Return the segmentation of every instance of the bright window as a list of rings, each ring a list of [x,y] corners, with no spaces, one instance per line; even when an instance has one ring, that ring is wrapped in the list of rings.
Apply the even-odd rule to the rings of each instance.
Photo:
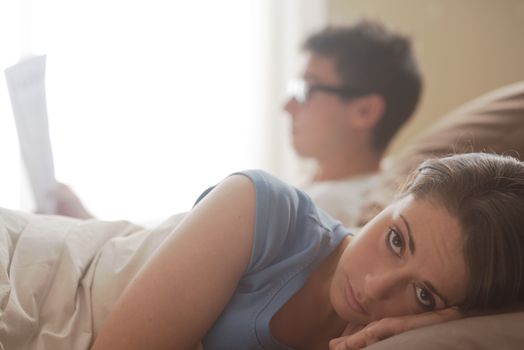
[[[32,53],[47,55],[46,79],[49,122],[57,179],[71,185],[94,214],[105,219],[123,218],[141,221],[158,218],[189,209],[201,191],[235,170],[254,167],[263,168],[259,138],[264,137],[257,129],[261,118],[255,109],[259,85],[261,51],[255,39],[261,22],[251,1],[239,0],[213,1],[94,1],[50,0],[30,3],[29,22],[24,28],[30,30]],[[3,83],[1,101],[2,123],[7,123],[12,130],[0,146],[11,149],[9,157],[18,157],[18,153],[12,151],[15,143],[9,103]],[[2,199],[2,206],[16,207],[21,185],[11,186],[12,192]],[[11,59],[19,54],[20,48],[15,41],[8,49]],[[7,181],[19,183],[19,166],[15,166],[17,173]],[[18,24],[11,21],[9,29],[0,31],[13,33]],[[19,7],[8,10],[18,14]],[[3,14],[0,22],[11,17]],[[5,58],[2,62],[4,69],[7,63]]]
[[[287,79],[301,73],[297,58],[302,39],[325,23],[326,0],[221,0],[180,1],[94,0],[9,0],[0,2],[0,68],[4,69],[17,62],[21,54],[47,54],[46,87],[49,120],[57,180],[71,185],[90,210],[97,216],[106,219],[156,220],[189,209],[201,191],[234,171],[247,168],[262,168],[290,182],[298,177],[302,168],[290,146],[288,122],[281,111]],[[5,83],[0,83],[0,158],[2,162],[2,177],[0,183],[0,206],[26,210],[34,209],[19,154],[15,128]]]
[[[18,148],[18,141],[16,136],[15,125],[12,115],[10,103],[7,88],[2,69],[0,88],[0,160],[1,164],[0,169],[0,206],[17,209],[21,208],[21,203],[22,177],[20,176],[22,169]],[[0,1],[0,68],[4,68],[14,63],[18,60],[21,50],[21,29],[20,4],[15,1]]]

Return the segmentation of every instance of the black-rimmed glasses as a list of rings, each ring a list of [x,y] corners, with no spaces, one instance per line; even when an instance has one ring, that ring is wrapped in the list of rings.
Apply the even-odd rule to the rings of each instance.
[[[346,86],[338,86],[319,84],[311,84],[307,83],[304,79],[294,79],[289,82],[287,89],[288,94],[296,100],[299,104],[303,104],[307,102],[310,98],[313,92],[320,91],[337,95],[343,98],[348,98],[361,96],[371,93],[367,91]]]

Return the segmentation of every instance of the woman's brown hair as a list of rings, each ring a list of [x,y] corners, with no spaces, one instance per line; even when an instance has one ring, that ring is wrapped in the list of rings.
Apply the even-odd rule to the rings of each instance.
[[[459,220],[463,234],[464,246],[464,256],[469,279],[466,292],[466,299],[460,307],[464,310],[476,310],[500,307],[524,300],[524,163],[512,157],[483,153],[469,153],[424,161],[412,176],[404,191],[404,195],[412,194],[417,198],[435,200]]]

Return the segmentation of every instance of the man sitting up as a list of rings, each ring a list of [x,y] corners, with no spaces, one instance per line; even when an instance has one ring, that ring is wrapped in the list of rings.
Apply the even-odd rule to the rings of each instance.
[[[293,96],[283,108],[292,116],[292,134],[294,148],[300,156],[315,159],[317,168],[304,188],[318,205],[347,226],[356,226],[366,194],[378,181],[378,173],[383,155],[392,138],[413,113],[418,101],[422,85],[422,78],[408,38],[389,29],[376,21],[361,21],[351,26],[339,27],[329,27],[309,37],[303,47],[309,56],[303,78],[290,84]],[[57,214],[83,218],[93,217],[71,189],[60,183],[54,195],[58,203]]]
[[[377,183],[380,164],[386,149],[395,134],[414,112],[422,89],[422,78],[408,38],[387,28],[378,21],[361,21],[351,26],[339,27],[329,27],[309,37],[303,47],[308,54],[308,61],[302,79],[290,83],[291,98],[283,108],[291,116],[293,145],[298,155],[316,160],[316,168],[309,181],[303,187],[318,205],[348,226],[357,226],[365,194]]]

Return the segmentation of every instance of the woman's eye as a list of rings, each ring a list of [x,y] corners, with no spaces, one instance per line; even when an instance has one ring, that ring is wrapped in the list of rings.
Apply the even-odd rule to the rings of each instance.
[[[415,291],[416,297],[418,301],[424,308],[429,309],[433,309],[435,306],[435,300],[433,296],[427,289],[417,286],[415,286]]]
[[[395,229],[391,228],[390,229],[387,238],[389,246],[392,251],[399,256],[401,255],[403,248],[403,241],[401,236]]]

